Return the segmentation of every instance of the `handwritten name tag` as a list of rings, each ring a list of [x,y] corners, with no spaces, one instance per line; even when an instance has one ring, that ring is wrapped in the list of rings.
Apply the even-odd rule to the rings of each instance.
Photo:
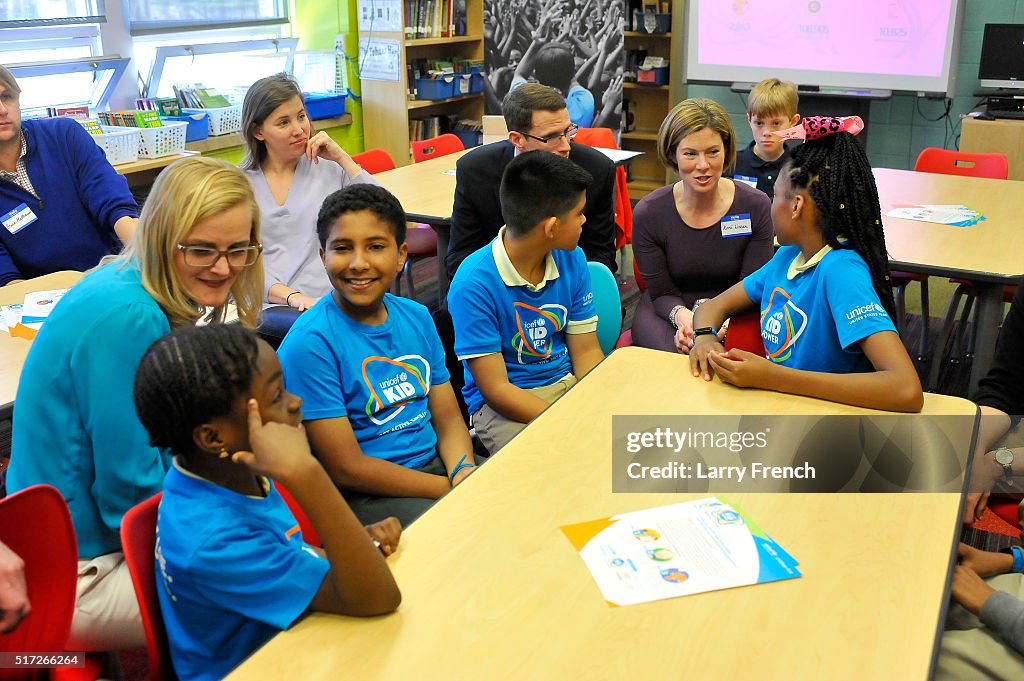
[[[15,234],[38,219],[31,209],[24,202],[18,206],[4,215],[0,216],[0,221],[11,234]]]
[[[721,221],[721,232],[723,238],[727,238],[739,236],[748,236],[752,234],[752,226],[749,212],[741,214],[724,216]]]

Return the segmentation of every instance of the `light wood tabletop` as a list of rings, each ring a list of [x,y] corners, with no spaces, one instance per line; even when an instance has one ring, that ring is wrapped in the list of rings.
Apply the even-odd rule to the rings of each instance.
[[[728,500],[739,505],[800,562],[802,578],[625,607],[608,606],[584,564],[560,530],[561,526],[705,496],[697,494],[612,494],[612,416],[634,414],[879,414],[827,402],[704,382],[689,375],[685,356],[627,347],[616,351],[513,441],[407,530],[396,555],[388,559],[404,597],[396,614],[366,620],[314,613],[273,639],[228,677],[236,681],[255,679],[599,679],[893,679],[925,681],[929,675],[958,525],[959,493],[877,494],[728,494]],[[976,406],[962,399],[928,394],[923,413],[973,416]]]
[[[20,372],[32,341],[21,338],[14,338],[5,332],[0,332],[0,415],[9,415],[17,390]],[[81,272],[61,271],[14,284],[0,287],[0,305],[9,305],[23,302],[26,294],[33,292],[69,288],[78,282],[83,275]]]
[[[1017,284],[1024,274],[1024,231],[1020,223],[1020,201],[1024,194],[1024,182],[967,177],[879,168],[874,170],[878,190],[891,266],[895,269],[924,274],[966,279],[976,283],[979,293],[977,305],[977,332],[969,388],[972,392],[991,365],[1003,311],[1002,294],[1003,286]],[[901,204],[962,204],[982,213],[986,219],[968,228],[886,217],[884,213]]]
[[[428,224],[436,231],[438,239],[437,251],[439,303],[444,301],[449,282],[444,262],[450,238],[450,227],[456,181],[454,172],[457,160],[471,150],[466,150],[389,170],[374,176],[382,185],[398,198],[406,213],[408,220]]]

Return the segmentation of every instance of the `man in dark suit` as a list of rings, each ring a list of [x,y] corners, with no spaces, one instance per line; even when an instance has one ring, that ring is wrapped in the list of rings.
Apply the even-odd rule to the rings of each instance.
[[[569,158],[592,175],[595,180],[587,191],[583,213],[586,217],[579,243],[588,260],[599,262],[616,272],[615,251],[614,195],[615,167],[606,156],[593,148],[570,141],[576,129],[570,121],[564,98],[555,89],[536,83],[526,83],[511,91],[504,99],[502,109],[509,132],[509,139],[476,148],[459,159],[456,168],[456,183],[449,248],[446,257],[447,274],[451,279],[463,260],[474,251],[487,245],[505,223],[500,210],[499,190],[503,172],[516,153],[532,150],[544,150]]]

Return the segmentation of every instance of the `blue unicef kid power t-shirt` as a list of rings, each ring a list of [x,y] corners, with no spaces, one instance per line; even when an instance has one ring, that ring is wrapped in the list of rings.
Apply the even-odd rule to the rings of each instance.
[[[459,268],[448,294],[448,302],[455,329],[455,351],[461,361],[501,352],[510,383],[524,389],[549,385],[573,372],[564,334],[595,332],[597,321],[589,272],[585,256],[579,247],[571,251],[554,250],[548,256],[544,281],[536,288],[521,277],[509,259],[502,241],[505,230],[503,226],[497,237],[488,245],[472,253]],[[467,367],[463,392],[470,413],[474,414],[484,405],[484,399]]]
[[[270,483],[266,498],[249,497],[227,489],[185,471],[176,462],[167,475],[158,515],[155,565],[157,591],[174,667],[180,679],[219,680],[282,629],[286,629],[307,609],[329,571],[329,563],[304,542],[297,522],[277,490]]]
[[[364,454],[418,470],[436,455],[437,440],[428,406],[428,396],[432,386],[447,383],[450,378],[444,362],[444,351],[427,308],[414,301],[388,294],[383,298],[389,316],[382,325],[371,326],[354,321],[342,311],[332,297],[326,297],[299,317],[288,332],[278,351],[287,389],[303,398],[303,411],[305,420],[347,417]]]
[[[789,278],[790,267],[801,254],[798,246],[784,246],[762,267],[743,280],[744,289],[751,300],[760,303],[761,334],[768,359],[778,364],[797,369],[833,373],[869,372],[874,369],[857,342],[879,331],[895,331],[895,327],[882,305],[873,285],[867,265],[858,253],[851,249],[825,249],[805,264]]]

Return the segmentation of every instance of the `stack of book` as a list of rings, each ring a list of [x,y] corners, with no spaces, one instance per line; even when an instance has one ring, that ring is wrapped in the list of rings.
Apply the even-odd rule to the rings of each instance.
[[[162,122],[157,111],[153,110],[128,110],[124,111],[100,112],[98,115],[102,124],[112,126],[132,127],[143,128],[153,128],[163,126]]]
[[[409,40],[416,39],[461,36],[466,35],[466,0],[404,0],[405,38]]]

